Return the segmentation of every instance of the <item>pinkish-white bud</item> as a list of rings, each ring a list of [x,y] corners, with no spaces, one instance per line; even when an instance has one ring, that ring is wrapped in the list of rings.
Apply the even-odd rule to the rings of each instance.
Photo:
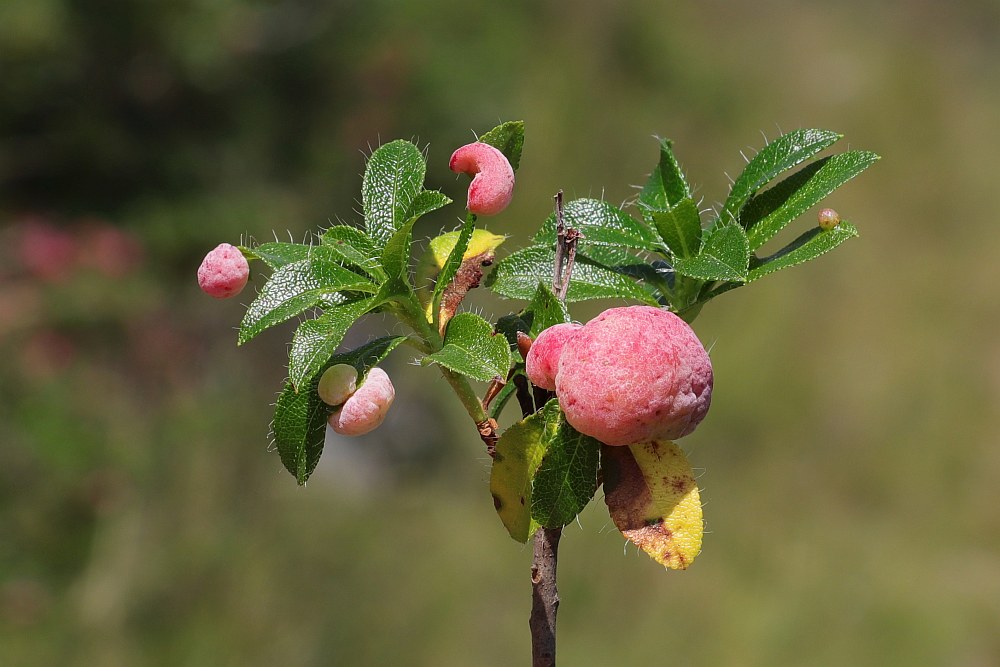
[[[559,359],[565,344],[582,328],[580,324],[568,323],[561,323],[543,330],[532,343],[525,360],[526,364],[526,373],[530,381],[537,386],[551,391],[556,389],[556,377],[558,370]]]
[[[336,364],[327,369],[320,378],[317,389],[320,399],[330,406],[338,406],[346,402],[351,395],[356,391],[357,371],[354,366],[347,364]]]
[[[468,210],[473,214],[486,216],[498,214],[506,208],[511,201],[514,184],[514,172],[505,155],[495,147],[482,142],[475,142],[458,148],[451,157],[449,166],[452,171],[473,176],[468,192]]]
[[[228,298],[238,295],[246,285],[249,275],[249,265],[247,260],[239,249],[227,243],[222,243],[207,254],[198,270],[198,280],[200,288],[207,294],[218,299]]]
[[[370,432],[382,423],[394,399],[395,393],[391,380],[383,370],[377,367],[370,370],[365,381],[346,401],[343,406],[331,414],[328,421],[333,430],[341,435],[356,436]]]

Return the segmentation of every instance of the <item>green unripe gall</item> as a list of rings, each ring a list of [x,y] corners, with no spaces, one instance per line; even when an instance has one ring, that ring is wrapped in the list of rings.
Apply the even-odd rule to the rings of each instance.
[[[320,378],[318,389],[318,394],[323,402],[332,406],[338,406],[344,403],[356,391],[357,371],[354,366],[347,364],[337,364],[327,369]]]

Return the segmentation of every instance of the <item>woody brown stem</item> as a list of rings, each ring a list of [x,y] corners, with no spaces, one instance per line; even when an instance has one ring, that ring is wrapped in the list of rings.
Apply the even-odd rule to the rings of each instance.
[[[542,528],[537,529],[534,537],[531,573],[532,589],[532,607],[529,623],[532,640],[532,667],[554,667],[556,652],[556,618],[560,600],[557,587],[558,548],[561,535],[561,528]],[[557,236],[553,276],[553,291],[560,301],[565,301],[575,259],[577,242],[581,235],[578,230],[565,227],[563,212],[563,194],[561,190],[555,197]],[[550,394],[539,395],[537,391],[534,403],[543,402]]]

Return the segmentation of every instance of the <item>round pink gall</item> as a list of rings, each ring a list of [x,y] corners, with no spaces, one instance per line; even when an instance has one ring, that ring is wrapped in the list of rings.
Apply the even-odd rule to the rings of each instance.
[[[514,183],[514,171],[506,157],[499,149],[482,142],[475,142],[458,148],[451,156],[449,168],[456,173],[463,173],[474,177],[469,187],[467,208],[473,214],[487,216],[498,214],[508,206],[512,198]]]
[[[334,431],[342,435],[352,436],[363,435],[377,428],[383,421],[395,397],[394,387],[388,375],[381,369],[376,367],[370,370],[365,381],[346,401],[343,406],[331,414],[328,421]]]
[[[249,265],[247,260],[239,249],[227,243],[222,243],[206,255],[197,272],[199,285],[206,294],[218,299],[230,298],[239,294],[246,285],[249,275]]]
[[[568,323],[561,323],[543,330],[532,343],[525,360],[527,376],[534,385],[551,391],[556,389],[556,377],[559,365],[559,359],[565,344],[582,328],[580,324]]]
[[[713,385],[713,373],[709,356],[693,331],[681,318],[666,310],[648,306],[631,306],[609,309],[585,325],[562,347],[556,378],[556,393],[567,420],[575,429],[608,445],[627,445],[658,440],[672,440],[691,433],[709,410]]]

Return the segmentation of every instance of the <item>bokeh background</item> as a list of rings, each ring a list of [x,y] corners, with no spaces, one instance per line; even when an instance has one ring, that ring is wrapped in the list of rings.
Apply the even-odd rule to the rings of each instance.
[[[332,441],[307,488],[298,488],[268,447],[270,408],[284,375],[287,325],[237,350],[234,330],[249,297],[218,303],[198,292],[193,273],[205,251],[219,242],[304,235],[332,221],[356,222],[363,156],[381,141],[403,136],[429,146],[428,184],[463,202],[465,182],[446,170],[449,151],[502,120],[525,119],[527,136],[515,202],[489,225],[521,245],[549,211],[554,191],[624,202],[657,160],[654,134],[669,137],[706,206],[722,200],[747,151],[786,130],[811,126],[841,130],[844,146],[874,150],[885,159],[828,200],[863,233],[828,257],[727,294],[707,307],[694,326],[711,349],[718,378],[711,417],[683,444],[699,471],[708,527],[703,554],[687,573],[666,572],[621,540],[599,499],[563,534],[559,657],[564,665],[1000,665],[1000,362],[996,185],[1000,144],[1000,6],[993,0],[889,2],[486,2],[299,0],[4,0],[0,8],[0,665],[527,665],[530,550],[510,541],[491,508],[483,447],[441,378],[399,352],[386,362],[399,393],[388,423],[368,437]],[[440,211],[417,232],[425,237],[458,223],[460,205]],[[360,343],[395,326],[373,316],[350,333]],[[490,315],[510,307],[479,293],[471,304]],[[573,310],[583,320],[606,303]]]

